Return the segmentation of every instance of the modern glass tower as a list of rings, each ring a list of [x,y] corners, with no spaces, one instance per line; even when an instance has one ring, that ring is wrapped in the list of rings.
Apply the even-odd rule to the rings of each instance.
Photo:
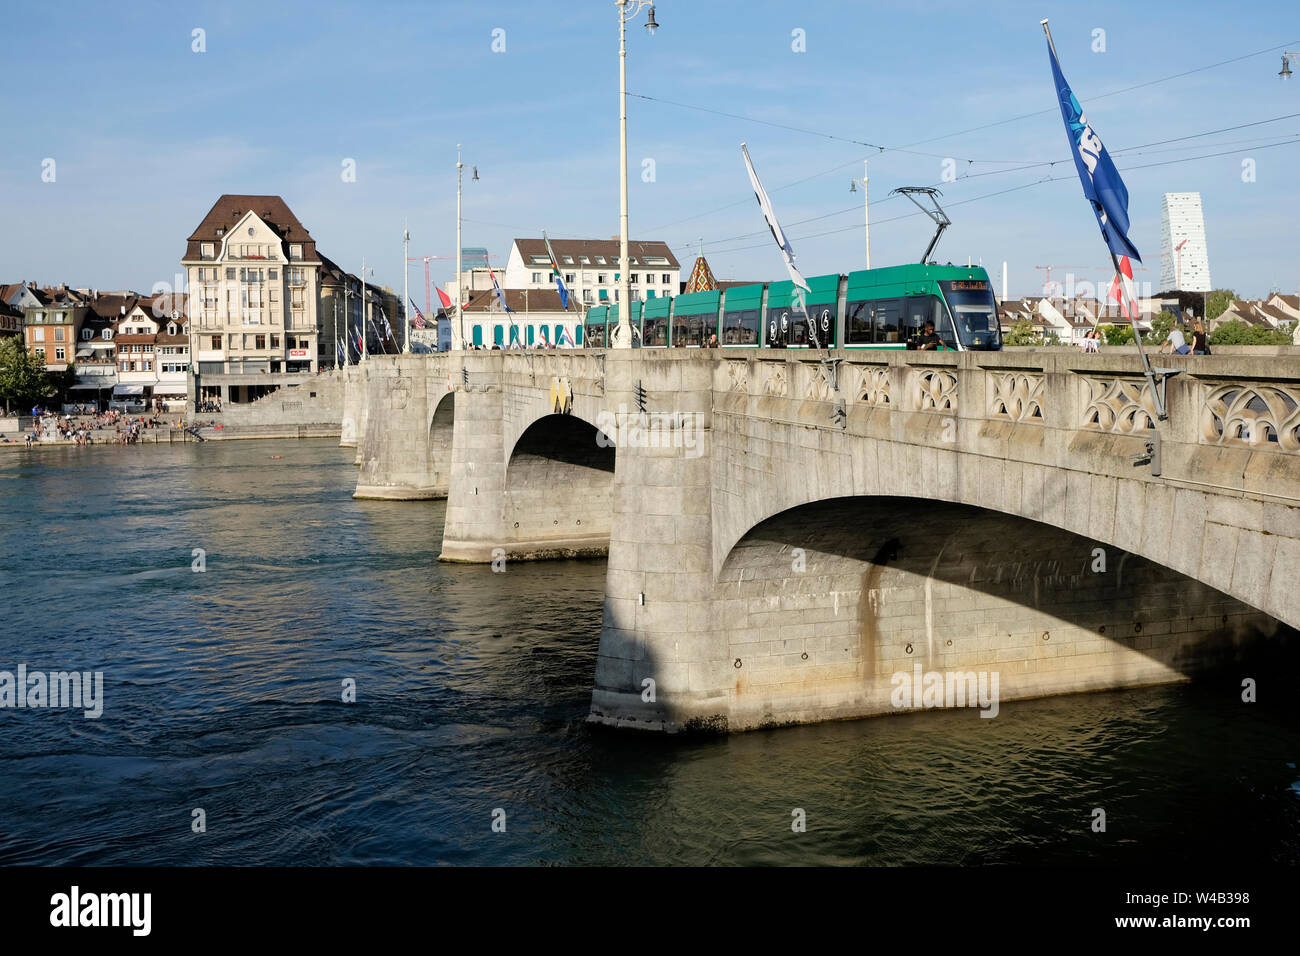
[[[1208,292],[1212,290],[1205,230],[1200,192],[1186,193],[1164,193],[1162,206],[1161,289],[1194,292]]]

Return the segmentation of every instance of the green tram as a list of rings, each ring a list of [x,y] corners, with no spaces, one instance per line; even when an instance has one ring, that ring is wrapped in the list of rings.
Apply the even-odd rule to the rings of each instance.
[[[859,348],[912,348],[927,323],[931,322],[947,350],[998,350],[1002,348],[996,301],[987,272],[981,267],[912,264],[809,278],[806,303],[816,325],[815,338],[822,347]],[[707,347],[713,335],[721,348],[813,348],[808,316],[793,309],[793,282],[783,281],[632,302],[631,315],[635,347]],[[619,305],[592,307],[585,315],[583,341],[585,348],[605,348],[619,320]]]

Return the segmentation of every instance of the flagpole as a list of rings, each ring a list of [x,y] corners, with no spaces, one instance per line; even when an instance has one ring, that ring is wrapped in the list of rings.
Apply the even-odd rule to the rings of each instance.
[[[1158,385],[1155,373],[1143,346],[1141,336],[1136,324],[1137,308],[1129,293],[1117,254],[1107,244],[1108,248],[1123,301],[1126,305],[1126,309],[1146,380],[1150,389],[1157,416],[1160,421],[1165,421],[1168,417],[1164,399],[1164,383],[1166,376],[1166,370],[1161,369],[1162,377]],[[1059,63],[1059,59],[1050,30],[1048,18],[1043,18],[1040,22],[1046,36],[1053,58]]]

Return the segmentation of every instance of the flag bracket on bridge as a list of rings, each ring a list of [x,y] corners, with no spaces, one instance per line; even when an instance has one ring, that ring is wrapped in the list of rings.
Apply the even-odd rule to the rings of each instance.
[[[1144,465],[1149,465],[1152,476],[1160,476],[1162,471],[1161,460],[1161,437],[1158,430],[1152,429],[1149,437],[1144,438],[1144,452],[1129,456],[1133,463],[1134,467],[1140,467]]]

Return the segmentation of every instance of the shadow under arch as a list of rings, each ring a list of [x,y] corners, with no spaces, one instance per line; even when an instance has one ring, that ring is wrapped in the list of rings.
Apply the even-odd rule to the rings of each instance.
[[[615,445],[604,433],[580,417],[564,414],[547,414],[535,420],[520,434],[507,459],[503,505],[506,534],[512,539],[506,555],[517,559],[570,558],[608,555],[613,508],[615,459]]]
[[[1002,700],[1170,682],[1285,646],[1295,653],[1294,631],[1271,617],[1203,583],[1150,560],[1040,522],[971,505],[907,497],[856,496],[798,505],[752,526],[727,553],[714,585],[716,651],[726,662],[740,662],[730,671],[731,729],[897,712],[896,675],[923,672],[998,672]]]
[[[455,413],[455,391],[448,391],[438,401],[429,420],[428,431],[428,451],[434,488],[433,498],[445,498],[449,496]]]

